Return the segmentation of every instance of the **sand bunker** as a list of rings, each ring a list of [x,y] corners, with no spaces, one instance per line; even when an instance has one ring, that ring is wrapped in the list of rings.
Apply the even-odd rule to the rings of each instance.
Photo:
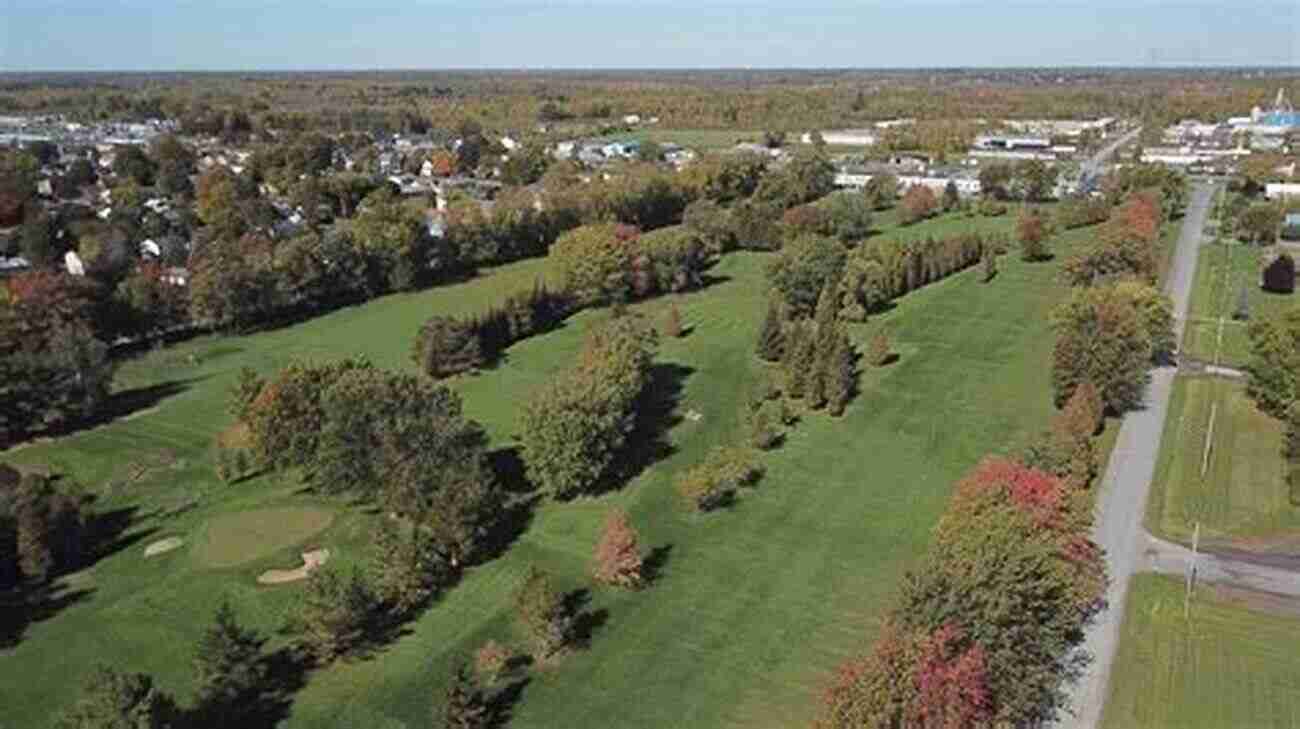
[[[261,574],[258,578],[258,584],[282,584],[306,579],[311,571],[324,564],[330,556],[328,549],[319,549],[302,553],[302,558],[304,563],[301,567],[291,570],[269,570]]]
[[[184,539],[177,537],[169,537],[152,543],[147,545],[144,551],[144,556],[148,558],[163,554],[175,550],[184,544]]]

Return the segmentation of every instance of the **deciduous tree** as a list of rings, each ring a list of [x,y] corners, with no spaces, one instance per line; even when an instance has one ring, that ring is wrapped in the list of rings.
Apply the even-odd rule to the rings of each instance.
[[[593,577],[599,582],[623,588],[634,589],[641,587],[644,579],[642,554],[637,532],[630,522],[627,512],[621,509],[613,509],[608,516],[594,553]]]

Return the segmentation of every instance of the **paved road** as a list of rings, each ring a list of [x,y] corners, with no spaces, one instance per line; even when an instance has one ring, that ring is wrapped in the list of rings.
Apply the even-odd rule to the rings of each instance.
[[[1300,572],[1296,571],[1295,557],[1289,556],[1270,557],[1263,555],[1200,552],[1195,559],[1195,579],[1199,582],[1221,583],[1256,591],[1300,599]],[[1192,551],[1186,547],[1147,535],[1143,558],[1143,566],[1146,570],[1185,577],[1192,558]]]
[[[1130,576],[1142,565],[1148,542],[1142,524],[1149,488],[1154,472],[1169,399],[1177,368],[1165,365],[1154,370],[1143,408],[1128,414],[1123,421],[1100,488],[1094,537],[1105,552],[1110,583],[1106,595],[1108,606],[1088,632],[1084,647],[1094,661],[1071,693],[1075,715],[1061,717],[1057,724],[1062,727],[1092,729],[1098,726],[1107,694],[1109,673],[1116,651]],[[1214,187],[1208,183],[1197,183],[1191,194],[1166,288],[1174,303],[1176,339],[1180,342],[1188,308],[1199,245]]]
[[[1138,136],[1143,128],[1137,127],[1109,144],[1082,164],[1080,168],[1080,182],[1088,178],[1097,176],[1100,172],[1101,167],[1106,161],[1117,149]]]

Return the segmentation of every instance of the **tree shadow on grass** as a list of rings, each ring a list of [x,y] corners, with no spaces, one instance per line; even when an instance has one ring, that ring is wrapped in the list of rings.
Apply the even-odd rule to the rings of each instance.
[[[510,547],[530,526],[537,506],[542,497],[524,475],[524,468],[517,446],[493,450],[488,457],[490,465],[504,494],[504,499],[484,541],[483,547],[466,566],[487,562],[504,554]]]
[[[70,588],[57,580],[49,584],[19,588],[6,592],[0,592],[0,651],[17,646],[30,626],[49,619],[71,606],[89,598],[94,588]]]
[[[531,681],[530,677],[524,676],[510,681],[503,686],[487,694],[488,717],[487,726],[497,728],[508,725],[513,715],[514,708],[522,698],[524,690]]]
[[[199,729],[224,729],[237,726],[243,729],[274,729],[288,718],[294,695],[305,686],[308,673],[313,664],[311,657],[303,651],[290,645],[261,656],[260,661],[266,679],[248,695],[236,697],[233,701],[201,704],[189,712],[185,725]]]
[[[647,585],[652,585],[657,582],[663,577],[665,568],[674,547],[671,543],[652,549],[642,562],[642,575]]]
[[[591,641],[596,633],[609,621],[609,610],[602,608],[592,610],[588,609],[592,598],[591,591],[586,588],[580,588],[565,594],[563,603],[566,613],[573,616],[572,644],[574,648],[584,650],[590,647]]]
[[[623,448],[616,456],[606,474],[589,492],[593,497],[616,490],[657,462],[671,455],[675,449],[667,440],[667,433],[684,418],[675,412],[681,399],[685,381],[696,370],[676,363],[657,363],[651,366],[647,383],[636,406],[636,420]]]

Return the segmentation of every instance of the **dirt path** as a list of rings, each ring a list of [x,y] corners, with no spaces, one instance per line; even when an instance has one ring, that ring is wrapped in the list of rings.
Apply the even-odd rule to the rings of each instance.
[[[1292,598],[1300,598],[1300,567],[1296,557],[1288,555],[1256,555],[1245,552],[1201,552],[1195,556],[1195,579],[1199,582],[1218,584]],[[1146,570],[1184,577],[1193,559],[1192,551],[1186,547],[1149,536],[1144,554]]]
[[[1116,652],[1130,577],[1140,567],[1147,544],[1142,522],[1156,462],[1168,404],[1177,370],[1176,366],[1164,366],[1154,370],[1143,408],[1129,413],[1123,421],[1105,473],[1100,483],[1094,538],[1105,552],[1110,583],[1106,594],[1107,608],[1087,632],[1084,648],[1094,660],[1079,682],[1072,687],[1070,704],[1075,714],[1059,717],[1057,726],[1086,729],[1098,727],[1108,691],[1109,672]],[[1185,214],[1166,287],[1174,303],[1176,341],[1181,341],[1205,220],[1214,189],[1210,183],[1195,184]]]

